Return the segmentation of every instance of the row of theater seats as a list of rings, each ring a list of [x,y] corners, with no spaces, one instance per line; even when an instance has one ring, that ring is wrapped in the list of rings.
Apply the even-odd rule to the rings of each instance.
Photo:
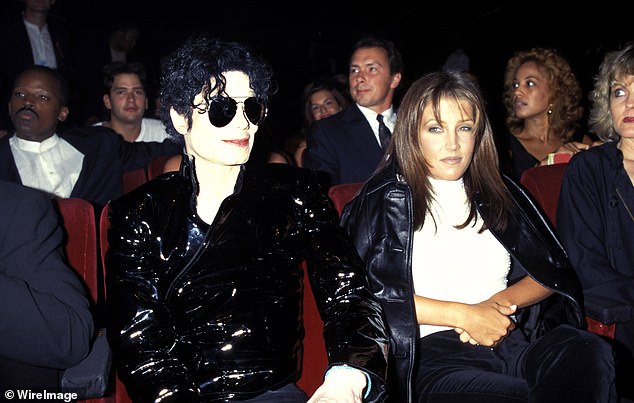
[[[92,205],[83,199],[57,199],[67,235],[66,250],[70,264],[84,279],[92,297],[96,302],[99,288],[97,272],[98,268],[97,259],[103,260],[107,247],[107,207],[101,212],[98,226],[94,219],[95,213]],[[297,384],[310,395],[311,395],[321,383],[327,364],[327,357],[323,337],[323,325],[313,298],[307,276],[304,275],[304,325],[306,331],[302,361],[303,373]],[[556,206],[565,163],[528,169],[522,177],[521,182],[550,220],[554,228],[556,221]],[[361,187],[361,183],[335,185],[329,191],[329,195],[339,215],[345,205]],[[130,400],[118,378],[114,377],[115,381],[109,394],[104,398],[87,400],[83,402],[98,403],[114,402],[119,403],[128,403]],[[610,338],[614,336],[614,327],[588,319],[589,330],[600,335]],[[149,174],[150,179],[158,174],[158,170],[153,174]]]

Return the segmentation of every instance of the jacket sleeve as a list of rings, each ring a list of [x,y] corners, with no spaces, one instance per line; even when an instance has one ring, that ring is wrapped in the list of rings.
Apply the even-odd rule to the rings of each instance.
[[[557,213],[557,227],[563,243],[568,253],[569,258],[579,277],[584,289],[586,310],[589,316],[604,323],[624,322],[630,320],[634,312],[634,277],[626,273],[631,272],[631,268],[613,267],[608,256],[606,227],[608,200],[601,201],[602,197],[607,199],[606,184],[601,184],[600,168],[596,165],[590,166],[587,158],[576,158],[568,164],[563,178]]]
[[[2,300],[0,307],[0,327],[2,334],[0,345],[0,355],[36,366],[64,369],[76,364],[88,354],[94,330],[93,318],[88,297],[80,278],[66,263],[62,247],[63,235],[58,216],[51,201],[42,194],[23,190],[17,186],[13,188],[0,188],[5,194],[0,196],[3,216],[0,226],[0,293]]]
[[[308,168],[328,174],[332,185],[339,183],[340,177],[340,164],[337,158],[336,149],[337,145],[332,143],[331,138],[325,129],[323,124],[317,121],[312,124],[310,132],[307,138],[307,146],[304,157],[304,166]]]
[[[364,267],[350,239],[338,224],[337,215],[322,187],[315,181],[307,187],[303,214],[306,223],[305,232],[308,238],[307,265],[314,296],[324,324],[324,336],[329,359],[329,367],[336,365],[345,364],[361,369],[369,375],[371,380],[366,401],[381,401],[385,396],[385,382],[388,348],[387,335],[381,307],[370,290]]]
[[[108,129],[103,128],[109,132],[108,134],[118,157],[122,164],[124,173],[140,168],[147,168],[151,161],[160,156],[181,154],[183,147],[178,141],[171,139],[167,139],[162,142],[126,142],[122,137]]]
[[[109,226],[108,236],[109,246],[106,256],[107,301],[109,316],[107,336],[114,353],[114,360],[119,376],[134,402],[174,402],[178,401],[189,402],[196,401],[197,389],[189,377],[190,371],[181,360],[172,315],[166,303],[159,283],[165,274],[158,271],[157,259],[151,248],[152,233],[150,224],[143,219],[144,208],[141,202],[121,205],[113,201],[109,207]]]

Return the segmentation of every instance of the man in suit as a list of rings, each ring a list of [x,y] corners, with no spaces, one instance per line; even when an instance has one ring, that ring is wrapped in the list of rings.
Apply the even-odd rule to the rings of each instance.
[[[68,76],[71,65],[69,58],[71,54],[70,41],[70,33],[64,22],[51,14],[51,8],[55,5],[55,0],[23,0],[24,8],[22,12],[11,15],[4,19],[0,25],[0,101],[3,108],[0,108],[0,131],[5,135],[12,131],[11,123],[5,107],[9,99],[12,82],[22,70],[34,64],[43,65],[56,69]]]
[[[109,128],[93,126],[70,129],[57,134],[57,123],[65,120],[70,112],[66,104],[68,91],[63,78],[56,70],[41,66],[32,66],[21,73],[15,81],[9,106],[10,116],[16,129],[15,134],[0,139],[0,178],[42,190],[55,197],[80,197],[100,206],[123,194],[123,173],[148,166],[152,159],[162,155],[176,155],[183,149],[177,141],[129,143]]]
[[[0,330],[0,393],[22,389],[30,389],[34,392],[41,392],[43,388],[50,392],[59,391],[59,379],[64,370],[77,364],[88,354],[94,331],[93,318],[88,297],[80,278],[65,262],[62,244],[63,240],[62,228],[52,202],[43,193],[17,184],[0,181]]]
[[[381,115],[385,124],[391,133],[395,125],[396,113],[393,104],[394,95],[401,81],[403,69],[403,62],[401,54],[391,41],[385,39],[368,37],[360,40],[356,43],[350,61],[348,81],[350,94],[355,103],[344,111],[313,123],[307,139],[307,148],[305,153],[304,166],[329,173],[332,185],[365,181],[377,167],[384,153],[381,143],[378,116]]]

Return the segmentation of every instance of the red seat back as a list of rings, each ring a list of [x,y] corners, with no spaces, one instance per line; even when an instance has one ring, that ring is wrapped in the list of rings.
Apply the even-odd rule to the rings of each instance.
[[[332,186],[328,191],[328,195],[332,201],[339,215],[341,215],[342,211],[345,206],[356,194],[360,189],[364,183],[346,183]]]
[[[531,194],[540,206],[551,222],[555,227],[556,223],[556,212],[562,179],[567,163],[550,165],[538,166],[525,170],[521,177],[520,182]]]
[[[164,169],[166,162],[173,156],[165,155],[153,159],[150,163],[148,167],[147,174],[147,180],[151,180],[164,173]]]
[[[555,229],[556,227],[556,213],[562,180],[567,163],[539,166],[531,168],[525,171],[521,177],[520,182],[532,195],[547,216]],[[588,331],[608,338],[613,339],[615,334],[615,324],[605,324],[586,316],[588,327]]]
[[[70,265],[81,277],[84,281],[88,289],[95,305],[97,301],[98,291],[97,238],[95,212],[92,204],[86,200],[78,198],[55,199],[61,216],[62,224],[66,234],[65,251]]]
[[[97,225],[94,207],[90,202],[79,198],[55,199],[59,210],[66,235],[65,249],[70,266],[78,272],[83,279],[90,293],[94,304],[97,304],[100,278],[98,271]],[[77,403],[116,403],[114,396],[111,393],[105,397],[81,400]]]
[[[139,168],[134,170],[123,173],[123,192],[126,193],[134,189],[147,182],[147,173],[145,168]]]

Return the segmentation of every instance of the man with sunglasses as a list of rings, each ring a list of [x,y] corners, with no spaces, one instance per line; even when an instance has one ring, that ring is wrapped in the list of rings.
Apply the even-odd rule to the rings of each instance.
[[[265,117],[273,76],[269,66],[242,44],[195,35],[183,43],[164,59],[161,87],[161,116],[169,132],[183,137],[185,145],[180,171],[164,175],[109,204],[109,248],[106,258],[107,295],[109,319],[108,335],[121,381],[134,402],[199,401],[306,402],[308,396],[294,384],[301,372],[302,314],[302,260],[306,260],[307,271],[322,319],[330,367],[323,384],[310,398],[311,403],[334,401],[347,402],[382,401],[386,395],[384,378],[387,364],[387,341],[381,308],[370,290],[363,268],[352,244],[338,225],[336,214],[315,171],[271,163],[255,169],[247,165],[257,130]]]

